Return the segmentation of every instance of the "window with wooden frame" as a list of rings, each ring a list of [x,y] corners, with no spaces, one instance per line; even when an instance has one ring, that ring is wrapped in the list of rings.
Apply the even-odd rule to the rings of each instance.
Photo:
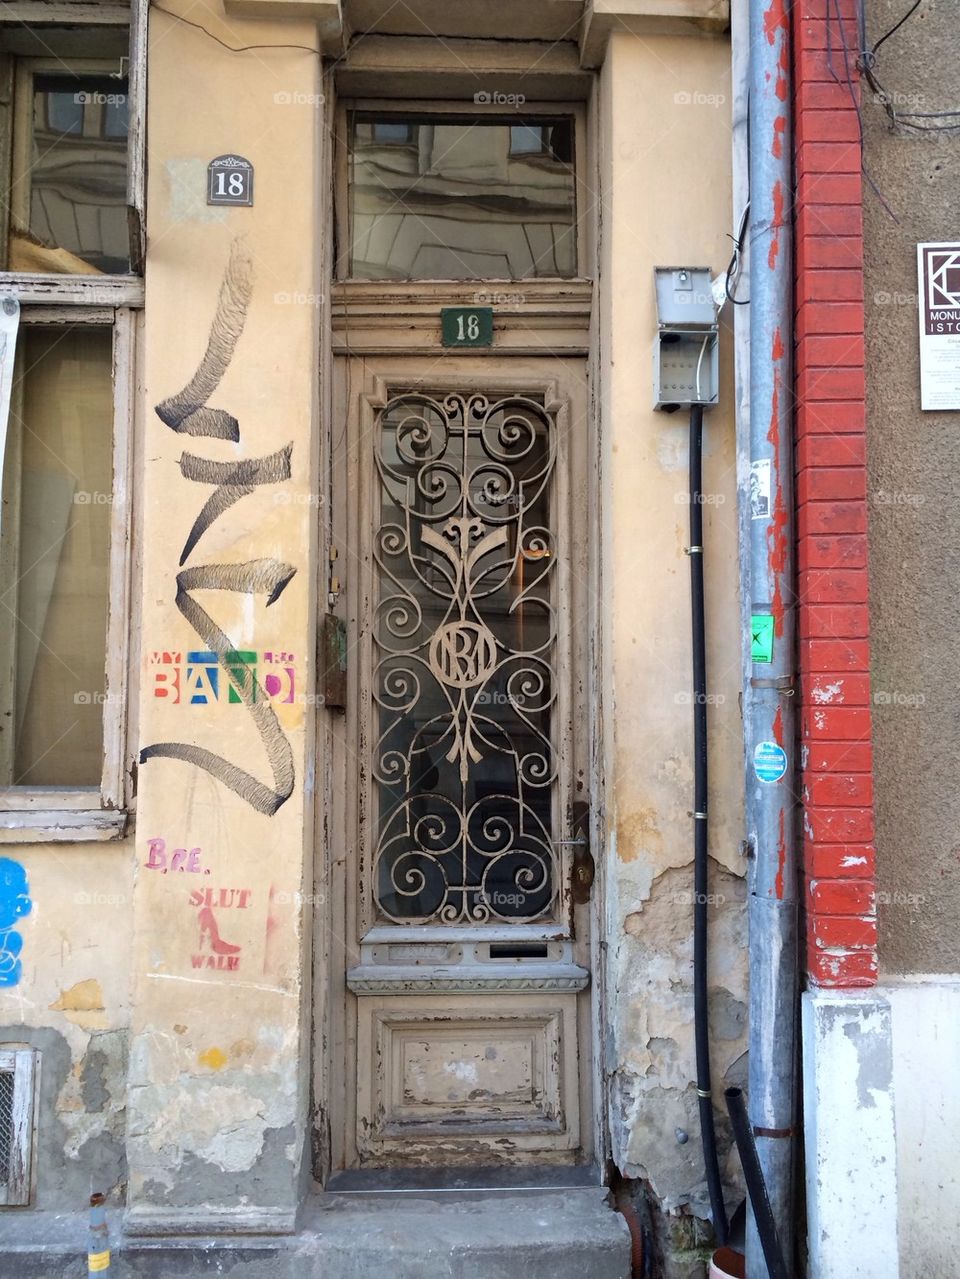
[[[0,514],[0,842],[115,838],[124,833],[128,803],[127,703],[131,558],[131,479],[137,311],[142,307],[143,208],[143,99],[146,2],[94,5],[65,2],[4,4],[0,19],[0,179],[6,186],[0,231],[7,270],[0,272],[0,448],[3,462]]]

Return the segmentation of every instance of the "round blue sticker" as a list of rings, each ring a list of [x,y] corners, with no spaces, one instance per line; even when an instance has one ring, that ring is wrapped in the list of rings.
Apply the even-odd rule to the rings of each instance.
[[[761,782],[770,783],[779,781],[784,775],[787,769],[787,756],[782,747],[773,741],[763,741],[757,744],[754,754],[754,770],[757,777]]]

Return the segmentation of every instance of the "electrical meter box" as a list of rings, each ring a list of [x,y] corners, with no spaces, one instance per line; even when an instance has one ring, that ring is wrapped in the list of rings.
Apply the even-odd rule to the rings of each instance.
[[[655,275],[658,321],[658,332],[654,347],[654,407],[667,412],[698,404],[708,408],[717,404],[719,392],[718,311],[712,291],[710,269],[705,267],[656,267]]]

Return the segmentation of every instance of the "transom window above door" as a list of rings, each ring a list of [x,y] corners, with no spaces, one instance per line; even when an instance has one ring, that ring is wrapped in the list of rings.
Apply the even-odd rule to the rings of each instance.
[[[426,280],[567,278],[578,275],[575,149],[576,121],[573,115],[523,114],[502,115],[351,110],[346,115],[348,207],[341,264],[351,278],[384,280]]]

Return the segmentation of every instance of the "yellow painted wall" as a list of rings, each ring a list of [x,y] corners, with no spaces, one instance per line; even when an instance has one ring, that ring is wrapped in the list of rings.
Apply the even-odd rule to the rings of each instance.
[[[608,794],[608,1005],[614,1036],[610,1121],[614,1155],[624,1172],[648,1177],[668,1207],[692,1201],[703,1216],[707,1204],[692,1191],[702,1178],[696,1109],[692,1006],[692,824],[693,792],[688,507],[688,414],[661,414],[652,410],[652,350],[656,326],[654,266],[709,266],[716,276],[730,259],[730,49],[726,40],[613,34],[601,76],[599,124],[601,155],[601,388],[604,488],[607,777],[613,781]],[[738,853],[742,806],[736,505],[731,321],[727,307],[721,330],[721,404],[704,417],[704,515],[710,768],[711,944],[715,1070],[724,1073],[745,1050],[746,986],[742,864]],[[678,1144],[677,1128],[690,1133],[691,1142]]]

